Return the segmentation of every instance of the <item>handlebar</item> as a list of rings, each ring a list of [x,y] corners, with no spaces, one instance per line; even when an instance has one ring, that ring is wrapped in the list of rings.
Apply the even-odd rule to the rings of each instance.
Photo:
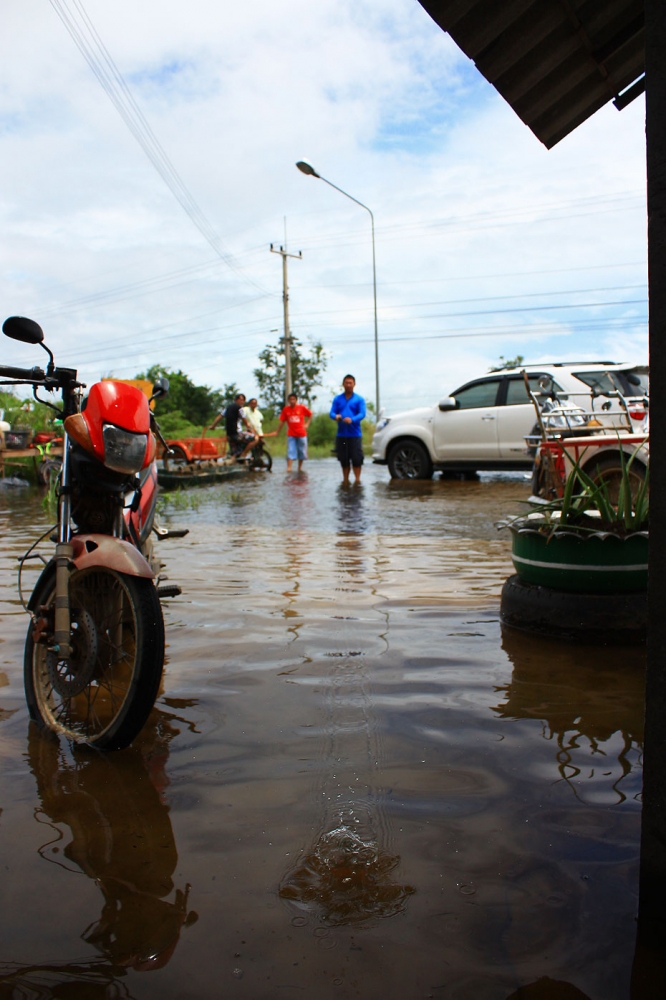
[[[25,369],[6,366],[0,366],[0,377],[13,378],[26,381],[43,383],[46,377],[44,370],[38,367],[34,367],[31,369]]]

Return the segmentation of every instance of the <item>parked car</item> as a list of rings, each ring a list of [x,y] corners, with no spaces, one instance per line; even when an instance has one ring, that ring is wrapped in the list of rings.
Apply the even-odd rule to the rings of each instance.
[[[629,404],[624,418],[628,429],[637,432],[647,423],[648,368],[605,361],[538,364],[492,372],[466,383],[434,406],[421,407],[380,419],[373,440],[373,462],[388,465],[392,479],[429,479],[435,470],[472,474],[478,471],[501,470],[532,470],[533,458],[527,452],[525,438],[535,427],[535,410],[527,394],[522,371],[526,371],[532,391],[540,392],[539,381],[546,377],[558,401],[589,414],[592,421],[610,426],[624,407],[620,397]],[[612,441],[609,445],[609,457],[613,447]]]

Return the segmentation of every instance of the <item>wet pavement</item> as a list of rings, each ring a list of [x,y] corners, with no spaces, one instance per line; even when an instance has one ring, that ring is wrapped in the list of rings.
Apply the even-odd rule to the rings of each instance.
[[[529,493],[522,476],[484,476],[481,482],[389,483],[386,470],[366,465],[362,488],[342,490],[334,460],[310,462],[307,476],[286,476],[278,460],[274,472],[165,498],[162,523],[191,529],[186,539],[159,542],[170,581],[183,585],[183,596],[166,603],[168,660],[162,692],[147,728],[130,750],[102,756],[43,738],[29,723],[22,692],[22,649],[27,620],[17,600],[15,559],[49,524],[40,493],[30,490],[0,490],[0,829],[1,899],[0,997],[173,998],[444,998],[483,1000],[626,1000],[635,936],[642,734],[643,653],[634,649],[561,646],[499,629],[500,586],[511,570],[508,539],[492,527]]]

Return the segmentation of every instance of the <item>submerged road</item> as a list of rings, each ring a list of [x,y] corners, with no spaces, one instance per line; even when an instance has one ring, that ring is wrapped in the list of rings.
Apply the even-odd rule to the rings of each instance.
[[[312,998],[507,1000],[520,988],[549,979],[580,991],[524,994],[615,1000],[627,998],[635,935],[643,700],[643,652],[635,649],[560,646],[499,629],[499,593],[511,569],[508,537],[492,524],[517,510],[529,487],[521,476],[484,476],[481,482],[389,483],[386,470],[366,465],[362,488],[342,490],[334,460],[310,461],[307,476],[286,476],[279,460],[273,473],[164,498],[163,524],[190,528],[187,538],[159,543],[170,581],[182,584],[183,596],[166,603],[168,658],[162,693],[147,727],[131,750],[103,756],[43,738],[30,724],[22,692],[22,645],[28,622],[16,596],[16,558],[50,523],[37,490],[0,490],[0,915],[0,998],[71,996],[173,1000]]]

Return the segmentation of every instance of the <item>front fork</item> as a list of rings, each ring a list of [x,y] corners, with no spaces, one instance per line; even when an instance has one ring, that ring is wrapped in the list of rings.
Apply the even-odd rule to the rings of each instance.
[[[70,579],[73,556],[73,547],[71,543],[71,500],[69,446],[68,436],[65,432],[63,443],[63,458],[59,498],[58,537],[55,554],[56,572],[55,599],[55,625],[52,649],[60,659],[69,659],[72,654],[71,636]]]

